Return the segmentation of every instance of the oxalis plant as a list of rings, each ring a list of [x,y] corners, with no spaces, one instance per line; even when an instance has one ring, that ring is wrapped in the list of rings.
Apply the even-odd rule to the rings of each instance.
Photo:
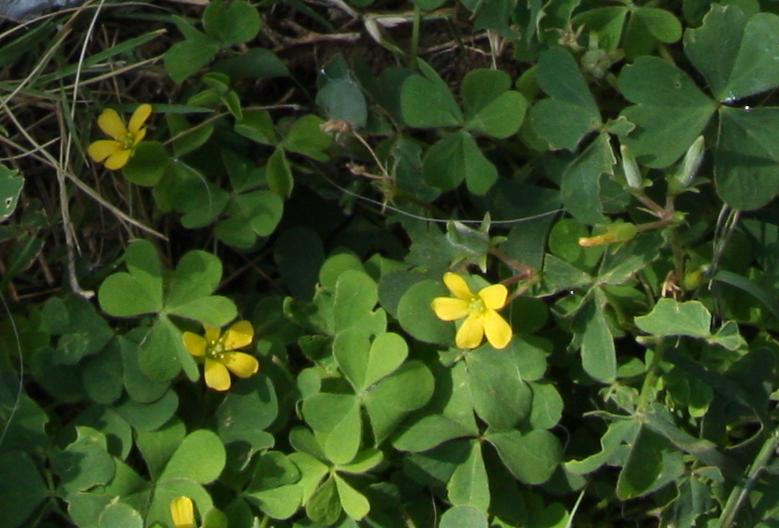
[[[779,312],[779,141],[779,4],[773,1],[415,0],[131,2],[92,0],[0,26],[0,521],[3,527],[159,528],[364,527],[770,527],[779,519],[777,376]]]

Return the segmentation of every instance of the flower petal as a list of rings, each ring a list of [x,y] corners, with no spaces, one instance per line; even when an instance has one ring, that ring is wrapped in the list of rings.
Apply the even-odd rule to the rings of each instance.
[[[207,343],[204,337],[194,333],[187,331],[183,333],[182,338],[184,345],[187,350],[192,356],[199,357],[203,357],[205,354]]]
[[[102,162],[110,156],[122,149],[121,145],[118,141],[112,140],[99,140],[91,143],[88,147],[87,152],[91,159],[96,162]]]
[[[207,386],[218,391],[225,391],[230,388],[231,382],[229,373],[225,365],[218,361],[206,357],[205,364],[205,381]]]
[[[507,288],[502,284],[496,284],[484,288],[477,293],[488,309],[497,310],[502,308],[505,306],[508,293]]]
[[[473,294],[462,276],[451,272],[444,273],[443,281],[451,292],[454,295],[458,298],[465,300],[470,300],[473,296]]]
[[[141,141],[145,138],[147,130],[146,128],[142,128],[142,129],[135,133],[133,139],[133,147],[137,146]]]
[[[122,119],[115,110],[108,108],[102,112],[98,118],[97,123],[100,129],[107,135],[120,142],[127,133],[127,129]]]
[[[225,352],[221,360],[222,363],[235,375],[242,378],[247,378],[258,372],[259,368],[259,362],[254,356],[241,352]]]
[[[104,164],[107,169],[112,170],[116,170],[120,169],[126,165],[131,155],[131,151],[129,150],[120,149],[106,159]]]
[[[149,104],[140,104],[133,113],[129,122],[128,129],[132,134],[137,134],[146,121],[149,117],[152,111],[152,106]]]
[[[496,349],[503,349],[508,345],[512,337],[512,328],[506,320],[494,310],[487,310],[484,316],[483,324],[487,339],[492,346]]]
[[[438,297],[433,300],[431,305],[437,317],[444,321],[451,321],[460,319],[468,315],[469,303],[462,299],[447,297]]]
[[[221,333],[221,329],[218,327],[212,326],[204,323],[203,325],[205,332],[205,338],[209,344],[214,344],[220,337]]]
[[[243,320],[231,325],[225,333],[223,343],[225,350],[236,350],[248,346],[252,341],[254,333],[253,327],[249,321]]]
[[[188,497],[184,496],[180,496],[171,501],[170,508],[171,517],[174,524],[174,528],[194,528],[195,524],[194,515],[194,509],[192,500]]]
[[[465,349],[470,349],[478,347],[482,341],[484,333],[484,322],[482,314],[478,313],[471,313],[465,320],[459,329],[456,335],[456,344],[458,348]]]

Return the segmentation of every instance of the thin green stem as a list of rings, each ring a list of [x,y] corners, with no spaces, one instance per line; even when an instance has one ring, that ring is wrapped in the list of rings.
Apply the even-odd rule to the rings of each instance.
[[[740,509],[757,480],[772,458],[779,444],[779,429],[775,429],[767,438],[750,466],[745,479],[736,483],[729,496],[719,520],[718,528],[731,528]]]
[[[419,45],[421,20],[421,10],[419,6],[415,4],[414,11],[414,15],[412,27],[412,32],[410,56],[410,68],[416,68]]]

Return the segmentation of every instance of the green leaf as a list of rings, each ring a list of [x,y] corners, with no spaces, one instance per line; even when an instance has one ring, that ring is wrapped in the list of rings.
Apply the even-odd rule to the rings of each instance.
[[[361,328],[352,328],[338,333],[333,343],[333,352],[339,367],[353,386],[356,392],[362,391],[379,381],[396,370],[403,362],[409,353],[406,343],[400,335],[393,333],[384,333],[377,335],[371,344],[366,333]]]
[[[574,473],[582,475],[590,473],[596,470],[605,464],[615,462],[619,454],[618,450],[625,444],[632,445],[640,429],[640,424],[637,420],[629,419],[616,420],[608,424],[606,431],[600,439],[601,450],[600,451],[580,460],[571,460],[565,463],[566,469]]]
[[[490,502],[490,496],[487,471],[482,457],[481,444],[476,441],[469,441],[470,447],[467,458],[457,465],[448,482],[447,489],[449,501],[455,506],[470,506],[482,512],[487,512]]]
[[[283,148],[278,147],[268,159],[266,167],[266,176],[268,183],[270,189],[284,199],[288,199],[292,192],[294,185],[294,181],[291,169]]]
[[[161,428],[155,431],[140,431],[136,436],[136,444],[147,466],[152,477],[156,480],[158,480],[167,463],[186,436],[186,429],[184,423],[176,418],[167,423]]]
[[[503,351],[497,351],[490,346],[484,346],[476,350],[471,351],[465,356],[474,408],[478,415],[493,428],[500,430],[512,428],[529,416],[531,408],[532,393],[529,387],[523,380],[514,356]]]
[[[117,273],[108,277],[102,284],[98,292],[98,298],[102,309],[109,314],[118,317],[125,317],[155,312],[162,310],[162,273],[160,263],[155,248],[150,242],[143,240],[138,240],[131,243],[127,248],[124,259],[129,273]]]
[[[746,109],[724,107],[720,108],[720,124],[715,155],[714,172],[718,195],[732,208],[740,210],[751,210],[760,208],[772,201],[779,192],[779,148],[774,140],[776,127],[779,126],[779,108],[769,107]]]
[[[264,430],[272,424],[278,415],[278,401],[271,379],[266,376],[254,376],[248,379],[237,382],[231,389],[216,411],[215,416],[217,420],[217,432],[224,443],[245,442],[249,444],[255,449],[259,449],[264,442],[265,438]]]
[[[38,507],[49,495],[49,491],[35,464],[29,455],[22,451],[7,450],[0,454],[0,506],[3,512],[3,522],[9,528],[28,526],[25,522]]]
[[[341,515],[342,509],[337,488],[333,475],[320,486],[316,490],[311,497],[306,503],[305,511],[308,518],[315,522],[329,526],[335,523]]]
[[[497,169],[484,155],[471,135],[465,131],[460,131],[448,135],[433,145],[426,153],[423,164],[423,174],[427,183],[444,191],[449,191],[458,187],[464,180],[470,192],[477,195],[485,195],[498,179]]]
[[[90,398],[97,403],[110,404],[117,400],[123,392],[123,380],[121,351],[117,342],[112,340],[111,345],[107,347],[98,355],[91,358],[83,364],[82,377],[85,391]]]
[[[179,261],[169,281],[165,301],[166,306],[176,306],[188,303],[211,294],[218,287],[223,271],[221,260],[214,255],[201,250],[194,250],[186,253]]]
[[[603,214],[603,207],[600,194],[601,190],[600,182],[602,174],[613,174],[613,167],[616,162],[608,134],[602,133],[568,166],[563,174],[561,185],[561,196],[564,206],[576,219],[585,224],[606,223],[606,218]]]
[[[424,342],[442,345],[449,345],[453,342],[454,334],[454,324],[442,321],[436,317],[431,305],[434,298],[449,296],[449,292],[441,281],[423,280],[408,288],[401,298],[398,305],[398,319],[401,327],[413,337]]]
[[[226,46],[240,44],[250,41],[258,35],[261,27],[261,19],[257,9],[244,0],[233,0],[226,4],[224,0],[212,0],[203,13],[203,25],[207,34],[219,40]]]
[[[99,528],[143,528],[143,519],[138,511],[126,504],[119,502],[110,504],[101,512],[98,524]]]
[[[620,473],[615,490],[618,498],[622,500],[628,500],[642,495],[649,490],[660,476],[662,465],[662,449],[667,446],[667,441],[646,427],[642,427],[639,431],[628,457],[625,465]]]
[[[542,53],[538,65],[538,86],[550,97],[536,104],[531,110],[530,118],[535,131],[555,149],[564,148],[573,151],[585,135],[601,125],[600,111],[571,53],[562,48],[553,48]]]
[[[210,512],[213,508],[213,503],[209,494],[200,484],[192,480],[185,478],[176,478],[158,482],[154,488],[151,500],[146,515],[146,522],[148,526],[155,522],[159,522],[166,526],[170,523],[170,503],[176,498],[182,496],[190,497],[193,501],[198,512]]]
[[[330,120],[340,120],[348,122],[354,128],[361,128],[366,125],[368,117],[367,103],[360,87],[354,78],[347,64],[342,55],[338,54],[321,71],[319,81],[320,88],[316,96],[316,102]]]
[[[706,79],[717,101],[728,103],[769,90],[779,85],[779,74],[776,70],[774,57],[779,53],[779,16],[769,13],[759,13],[747,19],[742,10],[734,6],[724,6],[715,4],[704,18],[702,26],[697,29],[691,29],[686,32],[684,41],[686,53],[690,60]]]
[[[581,333],[581,345],[582,365],[585,371],[593,378],[603,383],[611,383],[616,379],[617,367],[616,354],[613,337],[605,317],[602,303],[592,300],[577,314],[575,324],[577,331]]]
[[[97,485],[107,484],[113,477],[115,473],[115,467],[113,459],[106,449],[106,439],[102,434],[90,427],[76,427],[76,440],[63,449],[56,449],[51,456],[52,468],[59,477],[60,481],[59,485],[67,494],[85,490]]]
[[[417,63],[421,74],[413,75],[406,78],[402,85],[400,99],[402,112],[404,121],[410,126],[420,128],[436,128],[462,125],[463,121],[462,113],[446,83],[440,77],[435,70],[419,58]]]
[[[334,328],[336,333],[352,328],[361,328],[367,331],[377,326],[386,326],[379,324],[382,318],[386,318],[382,310],[373,311],[378,301],[378,289],[376,283],[366,273],[355,270],[348,270],[340,274],[336,283],[333,308]]]
[[[381,450],[370,448],[359,452],[357,456],[348,464],[343,464],[338,466],[338,472],[342,473],[359,474],[366,473],[381,464],[384,460],[384,456]]]
[[[556,388],[551,383],[530,383],[530,387],[532,391],[532,407],[529,422],[530,426],[534,429],[550,429],[557,425],[561,418],[564,407],[564,403],[560,394]]]
[[[469,506],[456,506],[447,510],[441,517],[439,528],[488,528],[488,520],[484,512]]]
[[[207,484],[217,479],[225,466],[226,456],[224,447],[218,436],[210,430],[201,429],[192,432],[186,436],[171,457],[160,477],[161,481],[183,478],[202,484]]]
[[[180,358],[183,354],[190,354],[184,349],[180,332],[166,316],[160,316],[150,330],[148,335],[142,342],[138,354],[138,366],[144,375],[155,381],[167,381],[173,379],[179,372],[181,367]]]
[[[134,401],[141,403],[149,403],[157,400],[164,394],[168,387],[168,383],[154,380],[150,378],[141,370],[138,359],[138,342],[131,340],[123,336],[119,336],[118,341],[121,350],[122,360],[122,372],[124,385],[130,398]],[[145,335],[142,328],[139,332],[134,332],[140,342]]]
[[[289,77],[289,72],[285,63],[275,54],[270,50],[256,47],[252,47],[241,55],[231,56],[218,62],[213,66],[212,71],[227,74],[234,83],[248,78],[255,79],[282,77]]]
[[[164,55],[164,66],[173,81],[179,84],[194,74],[202,67],[206,65],[214,58],[220,47],[218,41],[202,33],[197,32],[187,36],[186,40],[175,43]]]
[[[236,121],[234,127],[235,132],[256,142],[265,145],[274,145],[279,141],[270,114],[265,110],[252,110],[243,112],[243,119]]]
[[[337,474],[333,474],[333,478],[335,482],[342,508],[347,515],[352,519],[359,520],[366,516],[370,510],[370,505],[366,497],[352,487],[348,482]]]
[[[202,297],[181,305],[166,307],[166,313],[205,323],[214,326],[222,326],[236,318],[237,310],[232,300],[222,296],[208,296]]]
[[[433,394],[434,384],[433,376],[424,364],[418,361],[411,361],[406,363],[391,375],[385,378],[372,390],[365,395],[363,401],[370,419],[374,437],[377,445],[389,436],[409,413],[424,406]]]
[[[507,138],[515,134],[519,130],[527,109],[527,100],[518,92],[508,90],[511,84],[509,76],[501,70],[477,69],[469,72],[464,79],[461,89],[466,112],[465,125],[471,130],[501,139]]]
[[[360,446],[362,431],[359,400],[356,396],[348,394],[319,393],[303,401],[303,416],[315,431],[326,433],[327,437],[324,443],[325,454],[332,461],[338,464],[345,464],[351,461],[357,453]]]
[[[272,451],[264,454],[258,459],[254,468],[253,478],[245,493],[247,498],[269,516],[275,519],[285,519],[291,517],[301,505],[301,488],[295,485],[300,479],[301,473],[297,466],[287,457],[280,452]]]
[[[621,114],[637,126],[636,130],[623,140],[641,164],[654,168],[666,168],[682,156],[703,130],[717,107],[717,103],[705,95],[685,72],[657,57],[639,57],[633,64],[623,68],[618,79],[618,87],[625,98],[636,104],[623,110]]]
[[[121,403],[114,408],[130,425],[139,431],[152,431],[158,429],[174,416],[178,407],[178,396],[174,391],[168,390],[164,395],[157,400],[153,402],[145,404],[128,400]]]
[[[24,178],[20,176],[18,171],[9,169],[3,165],[0,165],[0,222],[4,221],[13,213],[16,208],[20,194],[24,185]]]
[[[156,185],[165,173],[170,163],[170,157],[167,151],[163,145],[156,141],[144,141],[137,146],[129,162],[123,169],[124,176],[131,182],[143,186],[152,187]]]
[[[307,115],[298,119],[291,127],[283,141],[283,145],[287,150],[298,153],[318,161],[325,162],[329,160],[326,150],[330,147],[332,140],[331,136],[322,131],[320,127],[324,122],[320,117],[313,115]]]
[[[495,432],[488,432],[486,438],[496,449],[500,458],[504,464],[515,477],[526,484],[533,485],[541,484],[549,480],[561,461],[562,453],[562,447],[558,439],[551,433],[545,430],[532,430],[526,434],[517,431]]]
[[[707,338],[711,336],[711,315],[705,306],[700,301],[692,301],[680,302],[670,298],[661,298],[649,314],[643,316],[635,317],[634,322],[639,329],[647,333],[658,336],[685,336]]]

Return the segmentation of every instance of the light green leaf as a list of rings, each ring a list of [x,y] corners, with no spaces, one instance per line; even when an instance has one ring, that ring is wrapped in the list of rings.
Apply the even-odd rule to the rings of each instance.
[[[347,270],[339,275],[335,287],[333,314],[334,318],[334,328],[336,333],[352,328],[360,328],[368,332],[379,326],[386,326],[380,324],[382,319],[386,320],[383,310],[373,310],[378,301],[378,288],[375,282],[366,273],[355,270]]]
[[[359,520],[366,516],[370,510],[370,505],[366,497],[352,487],[349,483],[337,474],[333,474],[333,478],[335,482],[342,508],[347,515],[353,519]]]
[[[476,508],[469,506],[456,506],[449,509],[442,515],[439,528],[488,528],[488,520],[484,512]]]
[[[120,272],[112,275],[105,279],[98,290],[98,298],[102,310],[115,317],[129,317],[147,313],[154,313],[162,310],[162,271],[155,248],[149,241],[139,240],[130,244],[125,254],[125,260],[129,273]]]
[[[104,435],[89,427],[79,426],[76,430],[76,440],[63,449],[56,449],[51,455],[52,470],[57,474],[60,480],[59,485],[66,494],[74,493],[88,489],[94,486],[107,484],[113,477],[115,473],[115,467],[113,459],[107,451],[106,439]]]
[[[337,487],[333,475],[320,486],[316,490],[307,502],[305,510],[308,518],[315,522],[329,526],[335,523],[341,515],[342,509]]]
[[[307,156],[318,161],[325,162],[329,160],[326,150],[330,147],[332,140],[331,136],[322,131],[320,127],[324,122],[321,118],[315,115],[307,115],[298,119],[291,127],[283,141],[283,145],[287,150]]]
[[[711,315],[705,306],[699,301],[692,301],[680,302],[670,298],[661,298],[649,314],[643,316],[635,317],[634,322],[639,329],[647,333],[657,336],[685,336],[707,338],[711,336]]]
[[[339,366],[353,386],[356,392],[362,391],[396,370],[403,362],[408,354],[408,347],[400,335],[393,333],[378,334],[370,344],[368,336],[361,328],[352,328],[337,334],[333,344],[333,351]]]
[[[101,513],[99,519],[99,528],[143,528],[143,519],[137,510],[125,503],[118,502],[108,505]]]
[[[220,47],[219,42],[211,37],[201,33],[197,32],[187,36],[186,40],[175,43],[164,55],[164,66],[173,81],[179,84],[194,74],[202,67],[206,65],[214,58]]]
[[[185,437],[168,462],[160,477],[161,481],[170,480],[180,478],[188,479],[201,484],[207,484],[217,479],[225,466],[226,458],[224,447],[220,439],[214,432],[204,429],[200,429],[190,433]]]

